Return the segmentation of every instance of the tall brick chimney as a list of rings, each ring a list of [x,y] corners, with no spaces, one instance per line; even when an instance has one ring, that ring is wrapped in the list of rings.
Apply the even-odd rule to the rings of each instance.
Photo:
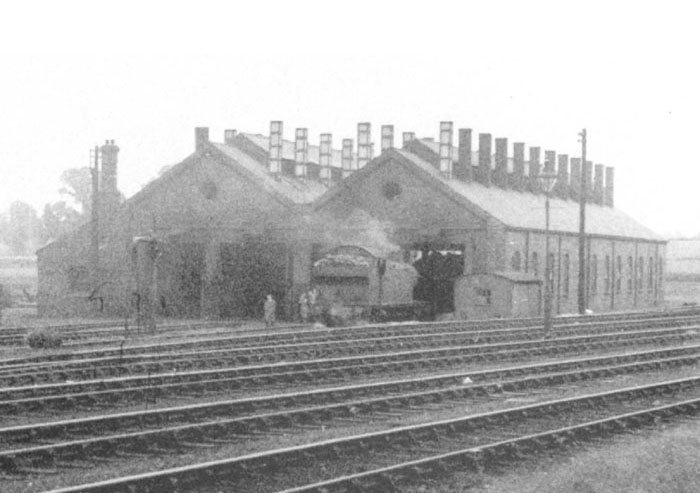
[[[345,178],[352,174],[353,170],[353,153],[354,143],[353,139],[345,138],[342,142],[342,177]]]
[[[415,132],[403,132],[402,137],[402,148],[405,148],[404,149],[408,146],[409,142],[413,141],[415,138]]]
[[[295,176],[304,180],[307,176],[308,150],[308,128],[297,128],[295,131]]]
[[[114,140],[106,140],[104,145],[100,147],[101,163],[101,167],[99,175],[99,189],[101,216],[102,220],[109,220],[116,212],[120,202],[120,194],[117,185],[117,171],[119,147],[116,145]]]
[[[582,180],[584,180],[585,189],[586,193],[586,201],[589,203],[593,203],[593,165],[592,161],[586,161],[583,165],[582,176]]]
[[[209,127],[195,127],[195,151],[198,152],[202,150],[209,142]]]
[[[570,199],[568,166],[568,155],[558,155],[558,164],[557,181],[554,190],[554,195],[564,199]]]
[[[544,154],[545,155],[544,164],[544,173],[556,173],[556,152],[552,150],[546,150]]]
[[[532,193],[541,193],[541,188],[539,182],[538,177],[541,171],[540,158],[540,147],[530,147],[529,152],[529,174],[528,172],[529,181],[528,179],[529,191]]]
[[[439,169],[442,176],[448,179],[452,179],[452,169],[453,165],[452,152],[453,130],[453,122],[449,121],[442,121],[440,124],[439,149]]]
[[[453,172],[454,175],[457,179],[468,182],[473,180],[472,171],[472,129],[460,128],[458,132],[458,159],[456,167],[454,167]]]
[[[580,201],[580,191],[582,175],[581,164],[581,158],[571,158],[570,168],[570,182],[569,193],[571,198],[576,201]]]
[[[478,182],[486,186],[491,186],[491,151],[492,137],[490,133],[479,133],[479,140],[478,173],[477,178]]]
[[[525,148],[525,144],[519,142],[513,144],[513,174],[511,187],[516,190],[521,191],[526,191],[525,167],[524,162]]]
[[[605,172],[606,172],[605,179],[605,205],[610,207],[614,207],[614,167],[606,167]]]
[[[494,183],[499,187],[504,189],[508,187],[508,171],[507,167],[508,153],[508,138],[495,138],[495,160]]]
[[[596,164],[595,167],[594,185],[593,194],[593,203],[600,205],[604,205],[605,200],[604,195],[604,165],[600,164]]]

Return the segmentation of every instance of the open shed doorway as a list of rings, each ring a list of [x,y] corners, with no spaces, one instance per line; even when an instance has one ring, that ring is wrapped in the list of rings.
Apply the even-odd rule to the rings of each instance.
[[[411,263],[420,275],[414,290],[414,300],[429,303],[432,308],[433,313],[437,315],[454,312],[455,308],[454,297],[454,281],[463,274],[464,264],[464,245],[434,245],[426,243],[421,245],[416,245],[410,250]]]

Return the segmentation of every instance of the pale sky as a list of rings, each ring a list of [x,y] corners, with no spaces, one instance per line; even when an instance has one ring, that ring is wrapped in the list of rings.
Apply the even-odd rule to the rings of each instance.
[[[331,132],[337,147],[343,137],[356,137],[356,122],[371,121],[377,147],[381,124],[394,124],[398,137],[403,130],[437,138],[440,120],[541,148],[580,156],[579,131],[585,127],[589,135],[588,159],[615,167],[616,206],[660,234],[700,234],[700,166],[697,155],[700,115],[700,89],[698,16],[691,2],[552,2],[449,2],[313,1],[277,2],[255,0],[247,3],[197,1],[186,9],[173,2],[19,2],[3,9],[0,30],[0,211],[16,200],[28,201],[41,212],[44,203],[57,199],[61,170],[88,165],[88,149],[113,138],[119,146],[119,187],[128,197],[156,175],[161,167],[179,162],[194,150],[194,126],[209,126],[212,140],[222,141],[224,128],[267,134],[270,120],[283,120],[288,140],[297,126],[308,127],[312,144],[320,133]]]

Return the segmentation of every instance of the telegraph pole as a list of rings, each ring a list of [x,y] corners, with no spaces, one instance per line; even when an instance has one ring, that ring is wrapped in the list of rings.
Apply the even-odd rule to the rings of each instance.
[[[586,311],[586,270],[585,247],[585,215],[587,183],[587,173],[585,172],[586,164],[586,156],[587,134],[585,128],[579,134],[582,147],[581,158],[581,173],[579,199],[580,208],[579,211],[579,243],[578,296],[578,311],[582,316]]]
[[[99,278],[99,214],[99,147],[95,145],[94,152],[94,164],[91,168],[92,186],[91,217],[91,267],[91,271],[92,290],[98,286]]]

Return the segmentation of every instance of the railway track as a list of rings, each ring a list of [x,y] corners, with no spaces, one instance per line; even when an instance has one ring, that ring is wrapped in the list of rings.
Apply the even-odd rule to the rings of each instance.
[[[404,351],[412,349],[482,343],[494,343],[521,340],[533,340],[541,338],[541,333],[531,328],[466,331],[426,331],[425,327],[409,327],[410,334],[402,334],[393,327],[389,334],[370,333],[368,338],[363,331],[356,339],[335,339],[336,333],[330,332],[332,338],[328,339],[328,334],[302,332],[303,337],[313,337],[317,340],[286,344],[276,343],[254,346],[259,342],[257,336],[250,339],[244,336],[214,340],[218,349],[207,349],[212,341],[199,342],[204,348],[187,351],[171,351],[135,354],[125,348],[120,349],[117,356],[111,351],[80,353],[74,355],[74,360],[52,360],[47,361],[20,359],[0,363],[0,386],[34,384],[70,380],[96,379],[129,374],[158,373],[196,369],[217,368],[234,365],[260,364],[376,353],[383,351]],[[601,334],[616,330],[632,331],[644,327],[679,327],[687,325],[689,330],[700,327],[700,317],[670,317],[662,319],[643,319],[628,323],[617,321],[588,324],[569,324],[558,327],[555,334],[559,337],[580,334]],[[167,343],[160,348],[173,349]],[[146,346],[151,350],[156,350],[151,346]]]
[[[465,400],[498,394],[648,370],[697,364],[700,347],[691,353],[685,348],[569,361],[446,375],[322,390],[231,401],[159,411],[143,412],[0,429],[0,440],[11,446],[23,441],[24,448],[0,451],[0,466],[7,472],[17,472],[23,467],[53,467],[58,461],[86,460],[93,456],[106,457],[123,453],[147,451],[155,447],[176,452],[201,442],[201,438],[213,436],[233,442],[237,438],[248,437],[259,431],[289,426],[299,422],[307,424],[331,421],[335,418],[359,418],[429,402],[434,405],[445,400]],[[26,442],[69,437],[77,434],[92,437],[49,444],[26,446]],[[159,423],[160,428],[125,432],[145,423]],[[191,424],[173,423],[185,417],[192,421],[203,414],[209,419]],[[120,434],[104,435],[105,430],[119,430]],[[474,382],[465,385],[465,376]]]
[[[552,446],[573,438],[580,439],[593,435],[606,436],[615,431],[654,422],[658,419],[681,414],[695,415],[700,408],[700,377],[687,378],[543,402],[507,409],[338,438],[213,461],[58,489],[54,493],[84,492],[187,491],[276,491],[283,489],[288,492],[315,491],[388,491],[396,489],[402,478],[414,478],[436,471],[446,472],[457,463],[476,468],[482,467],[496,459],[529,453],[533,449]],[[215,432],[199,438],[205,441],[217,441],[219,433]]]
[[[439,348],[330,359],[312,360],[271,365],[263,365],[146,376],[136,376],[94,381],[6,388],[0,389],[0,413],[8,415],[32,411],[45,411],[49,409],[68,409],[81,406],[90,408],[146,399],[154,400],[181,395],[200,395],[206,392],[219,392],[273,385],[296,385],[306,382],[318,384],[371,375],[382,375],[398,371],[435,370],[460,364],[521,359],[539,355],[561,355],[588,351],[653,344],[681,343],[698,339],[698,335],[683,328],[678,328],[554,339]]]

